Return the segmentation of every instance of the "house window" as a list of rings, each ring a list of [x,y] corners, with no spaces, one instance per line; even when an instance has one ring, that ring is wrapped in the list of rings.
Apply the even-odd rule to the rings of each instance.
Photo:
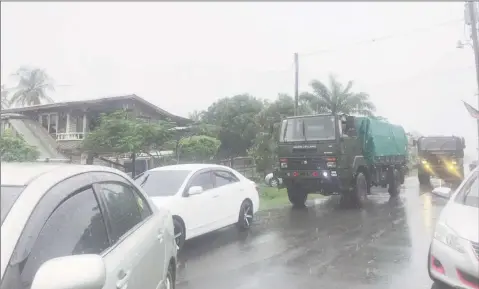
[[[56,113],[48,113],[46,114],[41,114],[40,117],[41,123],[44,128],[51,134],[55,134],[57,133],[58,125],[58,114]]]

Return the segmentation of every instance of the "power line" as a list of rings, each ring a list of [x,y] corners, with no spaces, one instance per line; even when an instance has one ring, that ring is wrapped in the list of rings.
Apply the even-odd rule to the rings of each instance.
[[[327,49],[323,49],[305,53],[299,53],[300,56],[305,57],[314,55],[322,53],[333,52],[344,49],[346,49],[356,46],[366,44],[371,44],[390,39],[399,37],[404,36],[415,34],[420,31],[422,32],[432,30],[436,28],[464,21],[463,17],[454,19],[443,22],[433,25],[426,27],[419,27],[415,28],[402,32],[386,35],[375,38],[370,38],[350,43],[346,43],[339,45],[335,48]]]

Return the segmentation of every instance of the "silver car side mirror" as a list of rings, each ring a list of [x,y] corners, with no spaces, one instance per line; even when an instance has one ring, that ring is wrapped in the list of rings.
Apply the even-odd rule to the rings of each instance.
[[[32,284],[31,289],[101,289],[104,287],[106,280],[106,269],[103,260],[99,255],[86,254],[84,255],[75,255],[62,257],[51,259],[42,264],[35,275]]]

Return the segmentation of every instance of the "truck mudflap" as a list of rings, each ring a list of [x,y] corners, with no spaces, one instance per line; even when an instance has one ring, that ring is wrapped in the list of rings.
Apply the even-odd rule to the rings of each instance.
[[[308,191],[308,193],[319,193],[327,195],[340,192],[348,188],[344,188],[340,179],[336,171],[322,170],[316,170],[314,171],[279,171],[275,174],[278,178],[282,178],[283,182],[283,187],[298,185],[302,187]]]

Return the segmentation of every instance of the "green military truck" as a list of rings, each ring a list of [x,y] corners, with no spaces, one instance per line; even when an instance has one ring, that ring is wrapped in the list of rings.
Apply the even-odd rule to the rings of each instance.
[[[404,129],[400,126],[373,118],[342,115],[311,115],[290,117],[282,121],[278,145],[279,169],[275,171],[275,177],[283,179],[282,186],[287,188],[289,200],[295,206],[304,206],[308,193],[318,193],[324,195],[340,194],[345,199],[353,201],[358,205],[362,205],[366,200],[372,186],[389,187],[389,193],[393,196],[397,195],[404,180],[407,167],[407,146],[408,142]]]
[[[433,176],[443,180],[454,185],[460,184],[464,178],[464,165],[463,160],[464,156],[465,142],[464,138],[455,136],[428,136],[418,138],[415,143],[420,161],[418,168],[418,177],[420,185],[430,185],[430,177]]]

